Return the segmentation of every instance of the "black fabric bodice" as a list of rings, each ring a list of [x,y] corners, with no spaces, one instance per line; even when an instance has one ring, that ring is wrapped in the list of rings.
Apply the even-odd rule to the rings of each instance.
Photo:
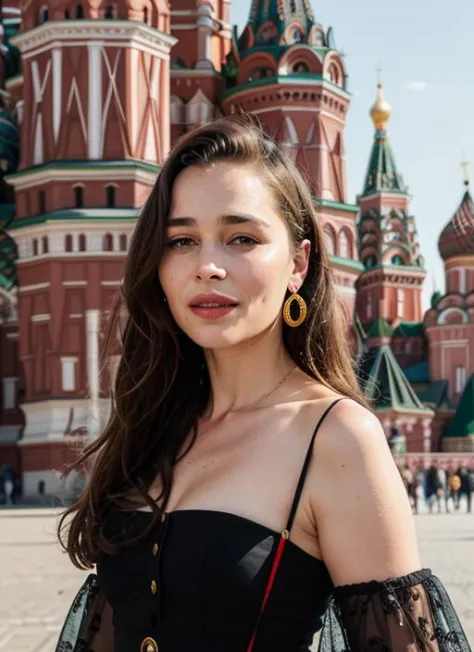
[[[121,549],[117,555],[104,557],[97,567],[99,583],[112,608],[115,633],[115,652],[127,652],[140,649],[141,642],[148,637],[154,638],[161,652],[240,652],[246,651],[254,631],[280,533],[245,518],[223,512],[203,510],[172,511],[138,544]],[[289,540],[282,558],[273,588],[259,626],[253,650],[257,652],[298,652],[306,649],[319,627],[334,587],[323,562],[309,555]],[[150,512],[114,512],[107,523],[106,534],[113,541],[134,536],[147,527],[152,516]]]
[[[154,525],[150,511],[112,511],[102,525],[105,536],[115,544],[137,538],[134,544],[117,546],[117,554],[104,556],[97,565],[97,575],[91,574],[76,595],[60,634],[55,652],[306,652],[315,632],[323,625],[318,652],[414,652],[471,652],[470,646],[448,596],[440,581],[427,568],[396,578],[334,588],[325,564],[304,551],[291,541],[291,532],[312,455],[314,439],[320,425],[337,400],[325,411],[314,431],[302,469],[285,529],[281,533],[236,514],[202,509],[171,511]]]

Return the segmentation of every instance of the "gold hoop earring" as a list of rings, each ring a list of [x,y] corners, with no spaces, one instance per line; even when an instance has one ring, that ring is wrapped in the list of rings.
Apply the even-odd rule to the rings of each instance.
[[[291,327],[297,327],[301,325],[304,321],[306,317],[307,313],[307,305],[303,298],[297,293],[292,293],[288,298],[285,303],[283,309],[283,317],[286,324]],[[297,302],[299,310],[299,314],[297,318],[293,319],[291,315],[291,306],[294,300]]]

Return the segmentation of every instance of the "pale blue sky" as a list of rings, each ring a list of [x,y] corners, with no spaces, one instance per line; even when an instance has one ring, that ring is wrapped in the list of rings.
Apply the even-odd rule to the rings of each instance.
[[[474,161],[474,41],[472,29],[474,24],[474,2],[470,0],[401,0],[383,3],[375,0],[312,0],[314,17],[326,28],[333,25],[337,48],[344,51],[350,91],[353,95],[346,126],[346,152],[349,201],[355,201],[355,196],[361,190],[373,137],[373,126],[367,111],[375,99],[376,87],[376,66],[381,65],[386,98],[393,110],[388,132],[398,167],[412,195],[411,211],[415,216],[428,274],[424,286],[424,303],[426,308],[433,289],[433,275],[438,289],[444,290],[444,271],[437,247],[439,233],[457,208],[463,193],[461,162],[464,150],[468,159]],[[251,0],[232,0],[232,18],[241,30],[247,19]],[[471,165],[471,178],[474,178],[474,165]]]

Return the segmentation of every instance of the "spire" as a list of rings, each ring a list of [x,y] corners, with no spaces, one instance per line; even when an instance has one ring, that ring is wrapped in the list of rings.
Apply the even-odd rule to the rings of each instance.
[[[389,344],[383,344],[369,350],[363,358],[359,370],[360,377],[364,388],[364,393],[367,398],[375,403],[375,410],[390,410],[400,413],[428,413],[432,411],[426,409],[420,401],[397,361]]]
[[[374,124],[375,130],[374,141],[371,153],[362,196],[379,192],[397,192],[406,193],[407,189],[404,185],[401,175],[398,173],[393,152],[387,138],[386,132],[386,128],[392,112],[391,106],[385,101],[382,82],[377,83],[377,95],[376,100],[370,110],[370,115]]]
[[[323,30],[315,36],[312,29],[315,24],[314,17],[309,0],[252,0],[248,22],[239,43],[239,50],[244,51],[253,47],[270,47],[278,45],[289,45],[302,43],[325,46],[325,38]]]

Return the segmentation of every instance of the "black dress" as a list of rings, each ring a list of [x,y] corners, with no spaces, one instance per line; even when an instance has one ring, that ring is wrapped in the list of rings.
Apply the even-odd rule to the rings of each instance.
[[[172,511],[136,545],[119,548],[119,554],[104,556],[97,566],[97,575],[90,575],[73,603],[58,643],[57,652],[302,652],[308,650],[314,634],[322,628],[320,652],[375,652],[425,650],[445,652],[468,652],[470,647],[447,595],[440,582],[427,569],[386,581],[335,588],[324,563],[308,554],[291,541],[291,530],[311,458],[316,431],[334,402],[323,416],[315,429],[297,486],[286,528],[280,533],[238,515],[223,512],[197,509]],[[149,512],[115,511],[105,525],[107,537],[116,544],[146,530],[152,516]]]

